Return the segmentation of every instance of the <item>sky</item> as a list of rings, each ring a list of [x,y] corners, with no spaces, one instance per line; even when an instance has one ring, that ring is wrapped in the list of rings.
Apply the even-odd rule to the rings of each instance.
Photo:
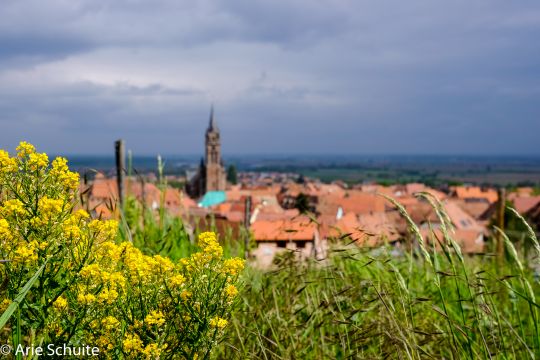
[[[39,150],[57,154],[110,154],[115,140],[121,137],[135,154],[201,154],[211,104],[222,134],[223,154],[409,154],[540,155],[540,1],[493,0],[369,0],[45,0],[0,0],[0,147],[12,151],[21,139],[34,143]]]

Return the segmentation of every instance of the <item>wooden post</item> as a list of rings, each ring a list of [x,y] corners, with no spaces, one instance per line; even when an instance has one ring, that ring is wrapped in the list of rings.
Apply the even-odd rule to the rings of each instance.
[[[124,184],[125,160],[125,145],[123,140],[119,138],[115,143],[116,166],[117,180],[118,194],[118,198],[120,205],[121,209],[123,209],[124,203]]]
[[[505,225],[504,221],[505,209],[506,195],[506,191],[504,187],[498,188],[498,193],[497,216],[497,226],[500,230],[504,232]],[[502,234],[499,233],[497,237],[497,254],[500,260],[504,255],[504,240]]]
[[[245,259],[247,260],[249,257],[249,247],[250,233],[249,228],[250,230],[251,208],[252,200],[251,196],[247,196],[245,200],[244,224],[246,231],[244,242],[245,250]]]

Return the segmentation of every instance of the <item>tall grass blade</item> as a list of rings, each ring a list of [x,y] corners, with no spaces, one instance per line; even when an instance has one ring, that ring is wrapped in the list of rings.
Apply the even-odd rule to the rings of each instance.
[[[5,325],[9,320],[12,315],[19,306],[19,304],[23,301],[26,296],[28,292],[38,279],[44,269],[46,265],[48,260],[46,260],[44,264],[39,268],[24,286],[16,297],[11,303],[0,317],[0,329],[3,329]]]

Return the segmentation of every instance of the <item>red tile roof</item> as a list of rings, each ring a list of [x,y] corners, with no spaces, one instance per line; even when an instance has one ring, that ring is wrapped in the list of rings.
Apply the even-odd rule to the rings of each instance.
[[[483,189],[479,187],[475,186],[457,186],[452,188],[454,194],[457,198],[462,199],[467,199],[471,200],[478,199],[483,199],[491,203],[495,203],[498,199],[498,195],[496,190],[492,189]]]
[[[516,210],[517,211],[522,214],[526,213],[532,209],[537,205],[540,203],[540,196],[533,196],[529,197],[516,197],[513,201],[513,205]]]
[[[277,220],[273,221],[269,220],[257,220],[252,224],[250,229],[256,241],[313,241],[318,232],[316,223],[311,222],[308,218],[300,217],[299,218],[286,220]]]
[[[330,195],[319,198],[317,209],[322,215],[336,215],[340,207],[344,213],[352,212],[358,215],[361,214],[368,214],[374,212],[381,212],[385,211],[385,204],[386,200],[381,196],[376,195],[359,191],[353,190],[349,191],[343,196]]]

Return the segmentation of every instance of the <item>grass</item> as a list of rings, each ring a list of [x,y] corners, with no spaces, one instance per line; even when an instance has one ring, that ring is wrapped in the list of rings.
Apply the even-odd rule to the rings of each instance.
[[[245,274],[241,308],[236,313],[226,341],[220,348],[215,358],[308,359],[337,358],[398,358],[402,359],[439,358],[455,359],[470,358],[532,359],[540,355],[538,344],[538,284],[534,282],[532,270],[509,263],[501,268],[493,257],[465,257],[461,266],[456,266],[452,253],[432,253],[433,267],[416,255],[397,258],[389,255],[391,248],[382,248],[372,251],[351,247],[336,246],[328,260],[322,263],[296,263],[291,256],[283,258],[276,270],[267,272],[251,269]]]
[[[391,245],[375,249],[363,249],[342,241],[333,242],[329,257],[322,261],[297,262],[293,253],[287,253],[278,259],[274,268],[266,270],[250,267],[244,272],[240,303],[228,328],[226,339],[215,350],[213,358],[302,359],[346,358],[447,359],[534,359],[540,356],[540,336],[538,326],[540,285],[533,268],[540,266],[540,247],[531,228],[526,239],[534,249],[534,256],[524,258],[504,234],[507,258],[499,259],[489,254],[470,257],[462,254],[452,235],[451,225],[438,202],[426,194],[421,194],[438,211],[443,235],[439,240],[438,251],[423,241],[413,222],[408,219],[415,246],[408,247],[404,254],[396,256]],[[177,220],[167,218],[161,223],[150,216],[145,221],[145,227],[133,232],[134,242],[149,252],[186,256],[191,250],[189,239],[182,224]],[[221,239],[227,254],[243,256],[242,241],[233,239],[230,234]]]
[[[403,254],[396,256],[390,246],[373,249],[362,249],[343,241],[333,242],[329,257],[322,261],[297,262],[292,252],[280,257],[271,271],[250,267],[244,272],[240,304],[229,326],[226,338],[213,353],[213,358],[302,359],[351,358],[442,359],[534,359],[540,356],[539,307],[540,286],[538,276],[540,269],[540,246],[534,232],[518,214],[513,212],[527,231],[526,240],[534,250],[533,256],[525,257],[516,250],[511,240],[502,232],[507,257],[501,259],[489,254],[470,257],[462,254],[452,235],[452,226],[440,203],[428,194],[420,194],[437,212],[442,233],[437,248],[424,242],[419,230],[402,207],[394,202],[409,224],[411,244]],[[132,238],[134,243],[146,252],[178,258],[188,256],[194,249],[186,228],[182,222],[161,212],[161,221],[129,200],[126,209],[123,236]],[[243,256],[243,242],[228,233],[221,239],[226,255]]]

